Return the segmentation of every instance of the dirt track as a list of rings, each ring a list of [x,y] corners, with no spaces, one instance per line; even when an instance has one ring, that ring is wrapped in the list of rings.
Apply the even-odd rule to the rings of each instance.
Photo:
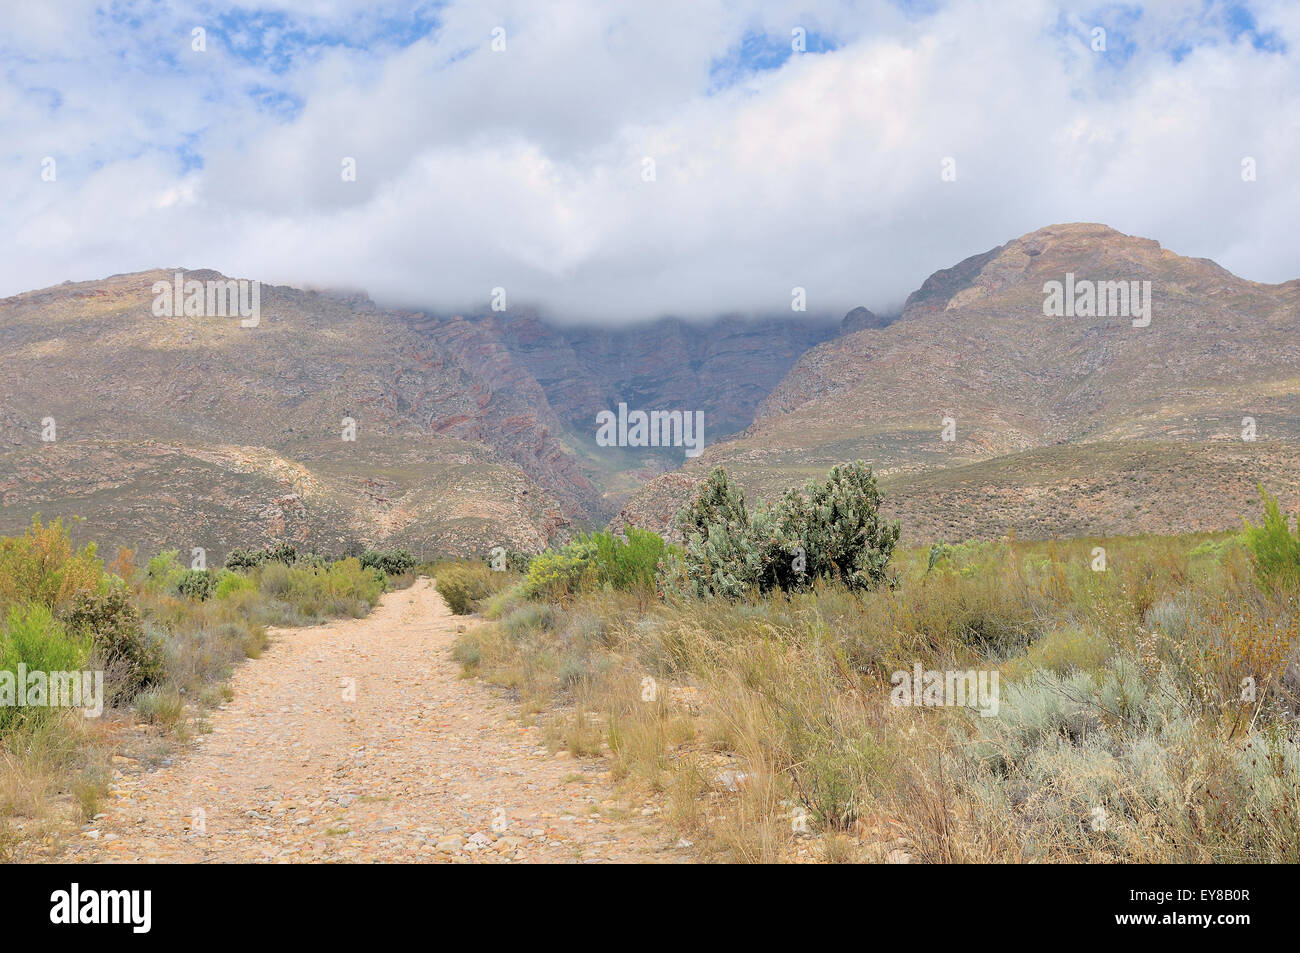
[[[617,804],[600,762],[579,762],[544,750],[538,729],[513,721],[517,706],[487,686],[462,678],[449,652],[459,628],[476,623],[452,615],[428,579],[421,579],[410,589],[389,593],[369,617],[277,632],[263,658],[241,665],[233,681],[234,699],[211,715],[212,731],[178,754],[171,767],[116,778],[102,816],[78,835],[63,859],[90,862],[411,861],[677,861],[689,859],[637,804]]]

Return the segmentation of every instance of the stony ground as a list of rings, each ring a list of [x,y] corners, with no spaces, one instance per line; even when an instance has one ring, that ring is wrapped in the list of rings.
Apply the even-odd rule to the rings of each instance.
[[[320,862],[572,862],[689,861],[688,851],[654,825],[654,805],[619,801],[600,761],[576,761],[545,749],[538,729],[513,720],[518,706],[494,688],[462,678],[449,652],[459,629],[474,622],[451,615],[429,580],[421,579],[412,588],[387,594],[370,617],[278,632],[263,658],[241,665],[233,681],[234,699],[212,714],[210,733],[200,735],[166,767],[145,772],[122,758],[104,811],[78,835],[62,859],[89,862]]]

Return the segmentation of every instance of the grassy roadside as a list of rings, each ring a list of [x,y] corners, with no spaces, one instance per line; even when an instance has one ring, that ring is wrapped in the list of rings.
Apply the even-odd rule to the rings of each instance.
[[[662,793],[668,822],[709,856],[734,861],[1091,862],[1295,862],[1300,859],[1300,610],[1294,588],[1261,581],[1257,557],[1236,536],[1222,534],[1026,543],[1015,539],[895,553],[898,587],[853,593],[836,584],[734,600],[657,598],[651,592],[582,585],[572,594],[527,596],[525,583],[482,597],[481,609],[494,622],[463,634],[455,651],[465,670],[516,692],[524,714],[543,722],[553,743],[580,755],[606,755],[623,783]],[[968,706],[897,704],[897,672],[925,669],[998,675],[996,714]]]
[[[240,660],[258,657],[267,646],[269,627],[310,625],[329,619],[367,615],[384,591],[413,582],[410,561],[383,563],[383,554],[333,561],[282,546],[262,551],[243,551],[236,570],[183,569],[175,552],[161,553],[138,567],[131,551],[122,549],[107,565],[92,545],[74,548],[62,523],[34,521],[25,535],[0,539],[0,690],[20,672],[102,672],[102,715],[88,718],[80,709],[9,700],[0,706],[0,860],[34,860],[54,855],[69,832],[97,815],[115,771],[136,771],[167,764],[177,745],[206,728],[206,713],[232,696],[228,681]],[[386,573],[379,565],[403,572]]]

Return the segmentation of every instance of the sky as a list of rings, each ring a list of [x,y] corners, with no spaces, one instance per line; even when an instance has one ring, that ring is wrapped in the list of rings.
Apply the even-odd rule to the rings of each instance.
[[[507,308],[535,308],[559,321],[614,324],[670,315],[791,314],[793,288],[805,289],[807,314],[840,314],[858,305],[890,313],[932,272],[1053,222],[1094,221],[1155,240],[1181,254],[1211,258],[1245,278],[1272,283],[1300,277],[1300,3],[1287,0],[1064,4],[1047,0],[874,2],[705,0],[397,3],[384,0],[283,0],[235,5],[194,0],[0,0],[0,294],[160,267],[207,268],[268,283],[367,291],[380,305],[446,312],[484,309],[500,287]]]

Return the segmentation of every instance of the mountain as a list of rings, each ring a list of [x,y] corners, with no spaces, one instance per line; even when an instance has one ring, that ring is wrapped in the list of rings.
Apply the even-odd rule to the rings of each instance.
[[[63,285],[0,299],[0,533],[19,532],[34,514],[86,519],[78,534],[111,545],[205,549],[218,559],[230,548],[284,539],[332,553],[359,546],[401,544],[423,552],[479,553],[496,544],[534,550],[577,526],[605,522],[644,480],[675,465],[673,457],[595,446],[595,413],[623,401],[658,408],[706,409],[710,438],[748,426],[759,403],[805,350],[835,333],[830,323],[717,321],[698,325],[666,320],[613,331],[559,327],[528,313],[445,318],[380,309],[363,294],[332,294],[261,284],[259,325],[245,328],[236,317],[156,316],[154,283],[172,284],[176,268]],[[184,280],[226,282],[216,271],[187,271]],[[345,418],[355,422],[355,440],[344,440]]]
[[[508,392],[494,391],[471,369],[362,297],[340,298],[283,287],[261,285],[261,323],[251,328],[230,317],[158,317],[152,311],[154,283],[173,280],[171,270],[115,276],[104,281],[69,284],[0,300],[0,434],[0,531],[14,532],[38,509],[43,516],[86,517],[86,534],[105,542],[224,550],[281,538],[329,551],[393,540],[432,552],[479,547],[484,537],[509,545],[540,546],[585,506],[595,493],[529,406]],[[192,271],[187,280],[225,280],[215,272]],[[344,440],[345,417],[356,422],[355,440]],[[54,422],[53,441],[41,440],[46,420]]]
[[[844,335],[854,333],[861,330],[882,328],[896,320],[896,316],[878,316],[865,307],[857,307],[848,312],[841,321],[839,334]]]
[[[694,323],[671,318],[608,329],[563,325],[527,311],[457,315],[385,310],[365,296],[262,285],[260,325],[244,328],[236,317],[156,316],[154,285],[173,281],[174,269],[57,286],[0,300],[0,532],[18,532],[34,514],[86,518],[77,533],[109,544],[206,549],[216,559],[231,547],[288,539],[326,551],[393,543],[424,551],[474,553],[496,544],[535,550],[583,525],[630,522],[662,528],[711,465],[724,464],[761,498],[824,473],[835,462],[862,457],[878,468],[889,508],[911,540],[1002,535],[1043,536],[1226,528],[1256,509],[1256,483],[1300,506],[1300,280],[1271,286],[1243,280],[1208,260],[1184,257],[1100,224],[1046,227],[935,273],[892,315],[854,309],[842,321],[726,318]],[[596,414],[629,409],[703,412],[708,448],[696,459],[674,448],[597,447]],[[187,280],[227,281],[214,271],[190,271]]]
[[[708,443],[742,430],[752,422],[759,406],[801,355],[838,332],[829,320],[749,319],[731,316],[700,323],[668,318],[623,327],[558,326],[530,313],[486,313],[469,316],[405,315],[411,326],[484,376],[493,387],[514,393],[537,413],[583,465],[603,497],[589,512],[599,523],[608,520],[631,493],[657,474],[677,468],[684,458],[682,449],[601,447],[595,443],[596,415],[625,403],[631,409],[703,412]]]
[[[1215,529],[1240,526],[1240,515],[1258,511],[1256,484],[1261,482],[1293,508],[1300,503],[1300,280],[1272,286],[1241,279],[1209,260],[1179,256],[1151,240],[1124,235],[1102,224],[1071,224],[1046,227],[935,273],[909,297],[898,320],[839,336],[806,352],[760,406],[754,424],[735,438],[715,445],[677,472],[656,478],[630,500],[616,521],[665,528],[696,482],[714,465],[725,465],[753,493],[768,499],[841,461],[862,457],[878,469],[889,508],[911,540],[995,536],[1011,530],[1028,537]],[[1079,290],[1080,312],[1088,311],[1082,289],[1102,290],[1106,313],[1045,315],[1052,281]],[[1150,323],[1137,313],[1115,314],[1120,280],[1150,292]]]

